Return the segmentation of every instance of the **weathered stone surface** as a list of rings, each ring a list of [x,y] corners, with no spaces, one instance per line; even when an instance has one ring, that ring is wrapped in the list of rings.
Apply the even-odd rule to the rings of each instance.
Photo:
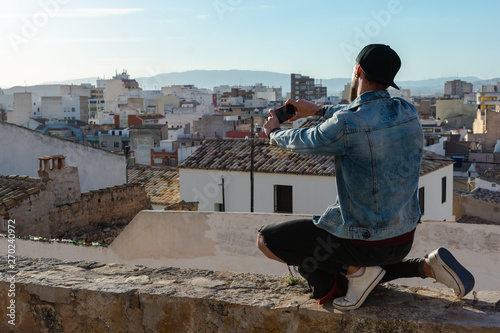
[[[300,284],[291,286],[281,277],[200,270],[172,268],[148,268],[141,266],[114,264],[104,265],[93,262],[68,262],[51,259],[17,258],[16,269],[20,272],[15,276],[16,326],[8,324],[7,307],[11,298],[8,294],[10,283],[8,270],[4,267],[0,268],[0,332],[216,332],[500,332],[500,292],[479,292],[459,300],[441,289],[418,288],[389,284],[378,286],[359,310],[342,312],[332,308],[331,303],[321,307],[309,297],[308,288]]]

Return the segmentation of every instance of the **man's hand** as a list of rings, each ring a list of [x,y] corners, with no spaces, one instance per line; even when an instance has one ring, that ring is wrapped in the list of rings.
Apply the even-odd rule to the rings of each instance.
[[[276,115],[275,114],[274,110],[270,110],[270,116],[269,116],[267,121],[263,126],[265,134],[269,137],[269,133],[274,129],[276,128],[280,128],[280,124],[278,119]]]
[[[295,101],[288,99],[285,104],[290,104],[294,106],[296,111],[296,115],[290,119],[289,118],[289,122],[292,122],[298,119],[315,115],[318,111],[322,109],[322,106],[320,106],[314,103],[310,102],[309,101],[300,99]]]

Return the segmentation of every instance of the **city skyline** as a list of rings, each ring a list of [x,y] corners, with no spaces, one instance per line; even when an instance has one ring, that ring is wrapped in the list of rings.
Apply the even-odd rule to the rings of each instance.
[[[320,79],[350,77],[356,55],[363,46],[370,43],[382,43],[390,45],[401,55],[403,65],[395,81],[418,80],[441,77],[476,76],[485,80],[500,77],[500,70],[492,57],[500,47],[489,41],[489,35],[495,31],[496,13],[500,6],[497,2],[481,1],[472,7],[460,6],[450,1],[439,2],[403,0],[340,2],[305,3],[297,1],[199,0],[183,1],[144,1],[139,4],[130,0],[105,2],[72,0],[30,0],[21,2],[1,2],[0,25],[4,33],[0,41],[3,69],[0,78],[0,86],[30,85],[98,76],[109,78],[118,70],[126,68],[132,77],[146,77],[164,73],[194,70],[226,70],[233,69],[269,71],[281,73],[302,73]]]

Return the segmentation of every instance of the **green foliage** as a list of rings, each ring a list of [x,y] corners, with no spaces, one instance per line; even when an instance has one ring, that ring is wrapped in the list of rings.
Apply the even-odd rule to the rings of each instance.
[[[291,275],[293,274],[287,273],[283,278],[283,279],[288,285],[293,286],[299,284],[304,284],[305,282],[305,281],[302,277],[298,277]]]

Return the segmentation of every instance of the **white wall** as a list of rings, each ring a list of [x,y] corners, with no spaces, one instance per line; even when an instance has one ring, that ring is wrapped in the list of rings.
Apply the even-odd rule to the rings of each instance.
[[[440,137],[438,143],[436,143],[433,145],[428,146],[424,147],[425,150],[433,152],[442,156],[445,156],[444,143],[446,140],[446,138],[444,137]]]
[[[254,212],[274,213],[274,185],[286,185],[293,186],[293,214],[322,214],[328,206],[335,202],[337,195],[335,177],[308,176],[262,173],[254,173]],[[180,199],[187,201],[199,201],[199,211],[214,211],[215,203],[222,203],[221,176],[225,178],[225,204],[226,212],[250,212],[250,172],[219,172],[215,170],[197,170],[181,168],[179,172],[180,178]]]
[[[307,176],[280,174],[254,173],[254,212],[274,213],[274,185],[286,185],[293,186],[293,214],[322,214],[328,206],[334,203],[337,197],[337,191],[335,177]],[[225,181],[225,206],[226,212],[250,212],[250,174],[246,172],[219,172],[215,170],[208,170],[186,169],[181,168],[179,173],[180,177],[180,199],[187,201],[199,201],[199,211],[214,211],[215,203],[222,203],[221,182],[221,176],[224,175]],[[456,221],[452,214],[453,198],[453,166],[451,165],[421,177],[419,181],[419,187],[425,187],[423,220]],[[441,179],[446,176],[446,202],[441,203]]]
[[[266,224],[300,218],[311,218],[307,215],[214,213],[192,212],[141,211],[108,248],[77,246],[69,244],[37,242],[16,239],[16,256],[55,258],[66,260],[86,260],[107,263],[121,263],[143,265],[150,267],[174,267],[204,269],[219,271],[242,272],[276,275],[282,275],[288,272],[287,265],[266,258],[255,246],[258,228]],[[488,225],[478,225],[438,222],[440,223],[422,223],[417,228],[412,249],[408,257],[420,258],[441,246],[448,248],[459,261],[475,275],[476,284],[474,291],[500,291],[500,271],[498,267],[500,255],[500,226]],[[396,283],[414,286],[432,286],[450,290],[441,284],[433,284],[433,279],[412,278],[395,280]],[[8,238],[0,237],[0,255],[6,255],[8,247]]]
[[[82,120],[81,118],[80,101],[80,96],[72,95],[64,95],[66,96],[62,96],[63,116],[63,117],[67,117],[69,119],[73,119],[74,116],[76,120]],[[66,110],[66,112],[63,111]]]
[[[475,188],[481,188],[496,192],[500,186],[493,182],[492,182],[478,178],[475,178]]]
[[[135,161],[137,164],[146,165],[151,165],[151,149],[154,148],[154,138],[150,135],[143,135],[139,134],[135,135],[131,138],[131,149],[134,151]]]
[[[29,120],[33,113],[33,105],[32,107],[33,102],[32,93],[28,92],[26,93],[14,93],[14,100],[13,104],[14,110],[12,115],[8,114],[8,122],[11,123],[22,126],[28,124]]]
[[[178,162],[179,164],[183,162],[193,151],[195,151],[198,146],[190,146],[188,147],[184,147],[178,148]]]
[[[0,174],[9,175],[27,175],[33,177],[38,177],[39,162],[37,158],[52,155],[66,155],[66,165],[78,167],[81,191],[84,192],[122,184],[126,183],[126,165],[124,156],[110,153],[105,151],[69,141],[53,137],[21,127],[0,122]]]
[[[453,199],[453,164],[440,169],[424,176],[419,179],[419,188],[424,187],[425,194],[424,195],[424,215],[422,216],[422,220],[451,221],[455,221],[455,217],[452,215]],[[442,204],[442,190],[441,192],[442,177],[446,177],[446,201]]]
[[[41,98],[41,103],[42,117],[49,119],[63,119],[68,116],[68,112],[64,112],[63,104],[61,96],[46,96]]]

